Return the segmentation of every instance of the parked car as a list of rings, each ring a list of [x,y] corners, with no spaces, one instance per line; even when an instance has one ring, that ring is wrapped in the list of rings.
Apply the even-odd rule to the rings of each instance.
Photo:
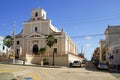
[[[72,67],[73,63],[71,62],[70,61],[69,66]]]
[[[72,63],[72,67],[81,67],[81,62],[79,61],[75,61]]]
[[[99,69],[107,70],[108,68],[107,64],[105,63],[99,63],[97,67]]]
[[[87,62],[87,60],[83,60],[82,63],[82,64],[86,64]]]

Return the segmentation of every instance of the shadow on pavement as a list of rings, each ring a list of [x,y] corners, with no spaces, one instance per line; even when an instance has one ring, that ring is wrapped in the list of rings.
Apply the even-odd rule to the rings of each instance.
[[[118,79],[120,79],[120,73],[113,72],[113,73],[110,74]]]
[[[17,79],[10,79],[13,80],[19,80]]]
[[[95,65],[89,62],[87,64],[86,62],[85,69],[88,70],[93,71],[97,71],[97,69]]]
[[[23,64],[25,65],[21,64],[17,64],[7,63],[0,63],[0,64],[9,65],[10,65],[23,66],[24,66],[37,67],[38,67],[51,68],[62,68],[64,66],[57,66],[55,65],[56,66],[48,65],[42,65],[42,66],[38,64]]]

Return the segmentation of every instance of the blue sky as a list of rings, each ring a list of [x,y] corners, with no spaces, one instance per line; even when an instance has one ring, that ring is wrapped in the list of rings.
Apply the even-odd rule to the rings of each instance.
[[[100,39],[104,39],[104,36],[97,36],[95,37],[91,36],[77,37],[75,36],[92,35],[99,34],[103,34],[108,25],[120,25],[120,0],[0,0],[0,34],[1,36],[5,36],[9,34],[13,31],[14,27],[13,26],[14,21],[16,21],[16,25],[17,25],[16,29],[16,33],[18,33],[22,30],[23,26],[23,22],[29,20],[31,14],[31,10],[35,8],[44,8],[47,13],[47,18],[52,20],[53,25],[57,27],[60,31],[62,28],[62,26],[67,34],[68,35],[76,38],[72,38],[77,45],[77,47],[80,53],[81,47],[82,46],[84,50],[83,50],[85,53],[85,57],[88,59],[90,59],[94,49],[99,45],[99,41]]]

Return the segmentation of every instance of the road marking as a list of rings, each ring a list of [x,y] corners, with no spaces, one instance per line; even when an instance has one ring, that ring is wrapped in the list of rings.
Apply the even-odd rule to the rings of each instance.
[[[34,79],[32,80],[40,80],[38,76],[37,76],[32,73],[33,71],[33,69],[28,69],[30,70],[25,70],[17,72],[13,72],[13,74],[15,77],[22,76],[22,78],[30,77]]]
[[[29,77],[30,77],[34,80],[40,80],[38,76],[31,73],[24,75],[24,78]]]
[[[17,72],[13,72],[13,74],[15,77],[24,75],[30,73],[32,73],[34,71],[31,69],[27,70],[25,70]]]

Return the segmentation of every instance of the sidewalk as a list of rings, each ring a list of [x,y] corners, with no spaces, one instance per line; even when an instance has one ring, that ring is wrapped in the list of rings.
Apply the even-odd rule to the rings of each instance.
[[[22,63],[17,63],[13,64],[12,62],[0,62],[0,64],[2,64],[15,65],[26,66],[39,67],[52,68],[58,68],[67,67],[65,66],[55,66],[57,65],[54,66],[50,65],[46,65],[34,64],[28,63],[24,62],[26,63],[20,62]]]

